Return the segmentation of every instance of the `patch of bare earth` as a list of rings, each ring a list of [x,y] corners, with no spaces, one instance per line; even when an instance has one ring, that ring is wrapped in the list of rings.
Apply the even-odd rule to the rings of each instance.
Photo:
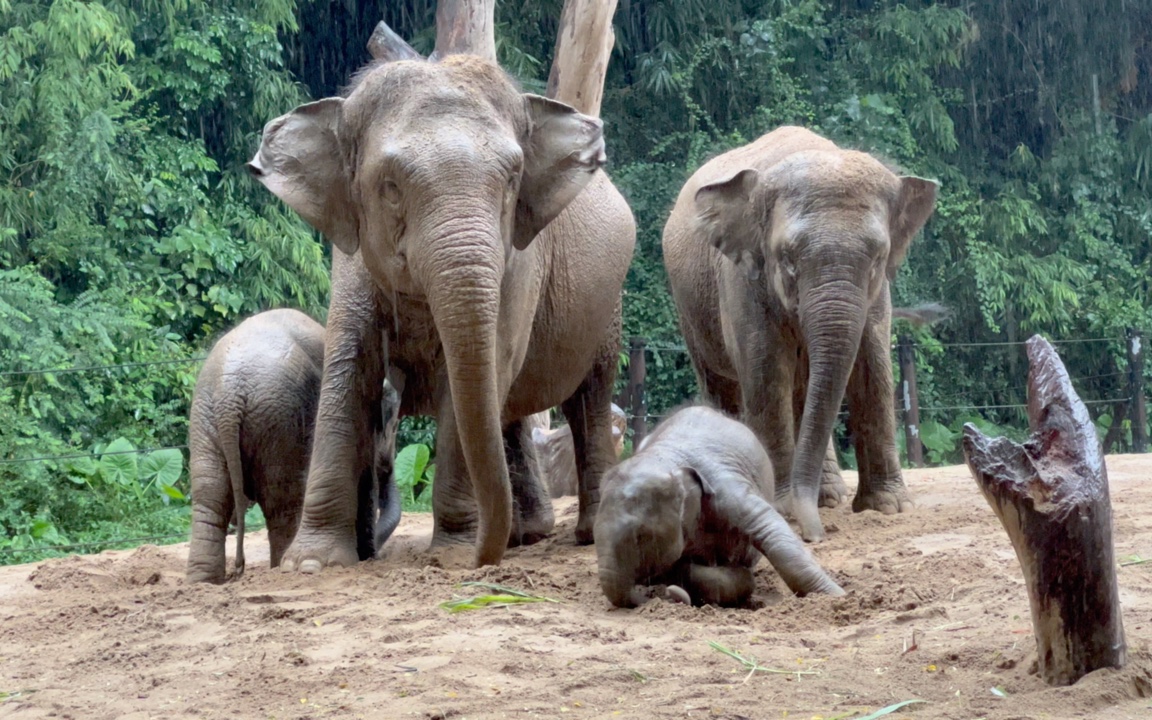
[[[612,610],[597,587],[594,549],[573,544],[574,500],[557,502],[558,532],[539,545],[510,551],[501,568],[468,570],[469,549],[429,552],[430,515],[408,515],[380,560],[311,577],[269,570],[263,532],[249,535],[248,572],[240,581],[223,586],[188,586],[182,581],[187,545],[133,549],[0,569],[0,693],[0,718],[556,718],[833,718],[914,698],[927,700],[888,716],[892,718],[1145,718],[1152,703],[1152,657],[1146,641],[1152,624],[1152,564],[1121,567],[1119,576],[1130,660],[1125,670],[1099,670],[1070,688],[1047,688],[1030,670],[1035,654],[1024,586],[1009,541],[963,466],[906,472],[918,508],[911,514],[888,517],[839,509],[822,511],[830,538],[813,551],[848,591],[846,598],[791,598],[765,563],[760,567],[756,610],[695,609],[658,600],[636,610]],[[1152,555],[1152,457],[1109,457],[1118,559]],[[497,582],[564,601],[449,614],[437,604],[466,592],[455,585],[469,579]],[[738,663],[708,647],[712,639],[781,672],[747,672]]]

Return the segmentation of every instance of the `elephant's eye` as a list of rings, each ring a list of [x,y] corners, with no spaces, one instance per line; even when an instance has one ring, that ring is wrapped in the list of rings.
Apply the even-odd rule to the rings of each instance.
[[[401,192],[398,184],[391,180],[385,180],[382,184],[382,193],[385,201],[391,205],[396,206],[400,204],[401,198]]]

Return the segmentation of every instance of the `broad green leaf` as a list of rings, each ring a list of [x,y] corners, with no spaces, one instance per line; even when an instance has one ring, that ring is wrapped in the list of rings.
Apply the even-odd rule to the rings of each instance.
[[[138,475],[137,455],[131,451],[135,449],[131,442],[122,437],[115,440],[105,448],[99,462],[101,475],[106,482],[124,485],[130,485],[137,481]]]
[[[170,498],[178,500],[184,500],[185,496],[182,492],[173,486],[160,484],[159,487],[163,494]]]
[[[149,482],[154,479],[160,486],[172,486],[178,481],[183,470],[183,456],[179,449],[170,448],[154,451],[145,456],[140,463],[140,477],[142,481]]]
[[[396,456],[394,464],[394,470],[397,486],[402,488],[410,497],[414,488],[422,479],[430,457],[429,447],[421,443],[414,443],[403,448]]]

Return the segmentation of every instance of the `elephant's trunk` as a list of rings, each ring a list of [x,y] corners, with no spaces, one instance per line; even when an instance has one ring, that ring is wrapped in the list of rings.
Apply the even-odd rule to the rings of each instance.
[[[643,604],[644,600],[636,590],[634,574],[609,564],[600,563],[599,578],[601,589],[613,606],[623,608],[631,608]]]
[[[823,463],[835,421],[856,359],[868,306],[866,294],[859,284],[850,280],[839,279],[824,282],[810,289],[800,288],[799,318],[809,357],[809,378],[802,420],[799,427],[789,483],[793,494],[793,511],[806,541],[817,541],[823,538],[823,528],[817,511]]]
[[[798,595],[817,593],[839,596],[844,594],[843,589],[829,577],[807,550],[783,518],[766,499],[753,492],[748,492],[734,502],[724,504],[730,509],[728,520],[750,538],[753,544],[768,560],[790,589]],[[717,488],[717,493],[727,492],[730,487],[747,487],[729,483]]]
[[[477,207],[464,213],[458,205],[453,208],[454,219],[430,218],[425,253],[410,259],[414,275],[425,292],[444,352],[454,412],[460,443],[478,507],[477,566],[500,563],[512,528],[512,495],[501,430],[502,395],[497,376],[497,333],[504,266],[504,246],[501,239],[499,220],[489,208]]]

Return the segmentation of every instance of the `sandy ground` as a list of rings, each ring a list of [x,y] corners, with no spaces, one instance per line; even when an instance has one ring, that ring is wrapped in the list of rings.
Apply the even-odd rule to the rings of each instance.
[[[512,550],[501,568],[467,570],[457,553],[429,553],[430,515],[408,515],[381,560],[309,577],[269,570],[263,533],[248,536],[249,571],[240,581],[221,586],[188,586],[182,581],[187,545],[156,546],[0,568],[0,717],[9,718],[573,718],[850,718],[914,697],[928,701],[891,714],[888,718],[1146,718],[1152,715],[1152,660],[1147,641],[1152,623],[1152,564],[1120,567],[1119,574],[1130,660],[1126,669],[1097,671],[1070,688],[1049,688],[1034,674],[1035,648],[1021,574],[1006,536],[963,466],[907,472],[918,509],[902,517],[823,511],[830,538],[814,551],[849,592],[846,598],[790,597],[765,562],[759,571],[756,610],[695,609],[658,600],[636,610],[612,610],[597,587],[593,549],[573,545],[574,501],[558,501],[555,537],[528,548]],[[1109,457],[1118,560],[1151,555],[1152,455]],[[502,583],[563,601],[449,614],[437,604],[469,592],[456,584],[467,579]],[[772,671],[749,675],[737,662],[708,647],[713,640],[754,658]]]

